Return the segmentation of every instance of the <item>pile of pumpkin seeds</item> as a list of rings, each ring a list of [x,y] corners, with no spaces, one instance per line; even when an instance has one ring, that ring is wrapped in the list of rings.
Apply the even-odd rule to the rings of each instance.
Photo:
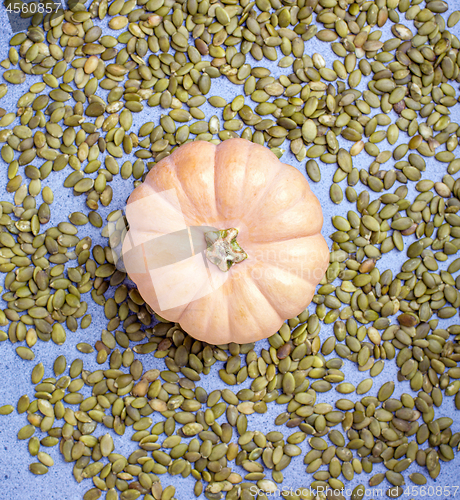
[[[458,109],[460,42],[455,33],[460,14],[442,0],[261,0],[251,1],[95,0],[46,15],[33,14],[28,31],[12,36],[0,91],[3,98],[12,84],[27,87],[14,110],[0,109],[1,158],[7,165],[6,201],[0,201],[0,262],[6,306],[0,313],[0,340],[11,342],[20,359],[34,360],[36,342],[69,343],[67,336],[88,341],[75,343],[82,354],[95,356],[100,369],[88,370],[83,359],[56,358],[51,375],[40,362],[30,371],[35,397],[21,396],[16,408],[29,422],[17,432],[19,440],[28,440],[32,474],[44,475],[55,462],[45,449],[56,445],[78,482],[91,479],[84,499],[169,500],[182,495],[172,486],[161,486],[166,475],[194,478],[196,495],[211,499],[266,499],[289,479],[290,464],[303,459],[306,472],[294,492],[282,494],[291,500],[313,498],[310,487],[340,490],[364,472],[370,488],[382,485],[392,499],[402,495],[406,484],[422,487],[440,474],[442,462],[452,461],[460,441],[453,418],[435,415],[451,397],[460,410],[460,324],[457,320],[460,303],[460,178],[460,159],[456,158],[460,128],[453,118]],[[128,278],[117,256],[127,228],[122,208],[127,195],[163,157],[191,139],[218,143],[236,136],[265,145],[286,162],[290,152],[314,183],[323,182],[334,165],[327,216],[331,215],[330,264],[310,307],[263,343],[214,346],[192,339],[176,324],[166,322],[147,305]],[[66,221],[52,219],[54,195],[46,180],[64,174],[63,186],[82,202]],[[393,380],[375,388],[374,381],[389,365],[398,367],[397,381],[408,391],[395,398]],[[130,426],[138,449],[127,457],[115,451],[114,436],[123,435]],[[230,103],[211,89],[223,79],[236,86],[237,96]],[[107,328],[94,332],[89,308],[103,307]],[[271,430],[263,433],[251,415],[271,412],[276,413]],[[386,268],[387,255],[408,255],[397,274]],[[221,387],[208,393],[200,383],[209,373],[220,377]],[[349,363],[359,372],[370,372],[367,379],[348,381],[343,368]],[[315,46],[334,51],[332,69]],[[98,239],[87,236],[87,223],[101,231]],[[366,493],[361,484],[350,495],[357,500]],[[318,498],[343,498],[345,494],[327,492]],[[121,199],[119,178],[130,186]],[[4,405],[0,414],[10,414],[15,407]],[[159,118],[148,122],[145,111]]]

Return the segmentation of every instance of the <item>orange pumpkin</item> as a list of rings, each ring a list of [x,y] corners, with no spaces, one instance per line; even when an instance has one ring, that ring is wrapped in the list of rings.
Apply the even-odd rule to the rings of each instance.
[[[126,269],[144,299],[161,317],[180,324],[183,329],[195,338],[216,345],[232,342],[245,343],[268,337],[277,331],[285,320],[295,316],[305,309],[311,300],[316,286],[324,275],[329,261],[329,250],[320,232],[323,220],[321,207],[303,175],[292,166],[281,163],[269,149],[242,139],[230,139],[216,146],[204,141],[192,142],[182,146],[158,163],[148,174],[144,183],[137,187],[129,198],[126,213],[130,228],[123,243],[123,258]]]

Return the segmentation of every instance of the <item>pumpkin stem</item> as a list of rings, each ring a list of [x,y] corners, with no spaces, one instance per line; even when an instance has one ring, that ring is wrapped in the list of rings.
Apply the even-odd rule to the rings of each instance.
[[[209,231],[205,233],[205,237],[207,245],[206,256],[210,262],[218,266],[220,270],[227,272],[233,264],[239,263],[247,258],[248,256],[240,246],[236,240],[239,231],[235,228],[228,228],[230,229],[223,230]]]

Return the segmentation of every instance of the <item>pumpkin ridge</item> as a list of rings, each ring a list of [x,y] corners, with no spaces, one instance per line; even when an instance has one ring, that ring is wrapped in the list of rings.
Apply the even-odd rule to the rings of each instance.
[[[218,190],[217,184],[216,167],[218,151],[220,145],[225,143],[223,142],[216,146],[215,147],[213,163],[214,161],[214,167],[213,171],[214,171],[213,177],[214,191],[214,196],[216,213],[220,218],[222,215],[219,209],[217,201],[217,188]]]
[[[274,262],[260,260],[259,261],[266,270],[273,269],[280,271],[283,275],[287,275],[289,278],[293,276],[301,282],[310,285],[311,283],[308,277],[305,277],[291,268],[282,266]],[[271,281],[280,281],[276,275],[275,278],[271,278]],[[258,279],[258,286],[264,282]],[[276,305],[272,307],[276,310]],[[288,318],[283,318],[282,317],[283,321]]]
[[[170,163],[171,171],[175,172],[174,173],[174,179],[180,186],[182,194],[187,198],[191,206],[191,201],[183,187],[182,182],[179,178],[177,174],[176,164],[173,158],[175,154],[172,154],[157,164],[155,168],[162,168],[161,162],[166,161]],[[155,175],[155,169],[152,169],[149,173],[146,179],[143,184],[147,184],[153,192],[158,194],[163,192],[163,188],[161,190],[157,183],[157,179]],[[180,202],[180,197],[176,196],[179,203],[179,212],[176,212],[183,216],[185,221],[185,216],[183,208]],[[170,206],[176,211],[178,210],[173,204],[169,203]],[[149,178],[150,173],[151,175],[152,173],[151,182],[146,182]],[[177,190],[177,186],[174,186],[174,188],[169,188]]]
[[[164,228],[158,229],[155,221],[152,221],[152,217],[140,217],[136,210],[135,214],[129,214],[130,211],[129,206],[134,203],[148,197],[153,194],[161,193],[162,191],[156,189],[158,186],[154,183],[143,182],[143,189],[147,189],[151,192],[146,194],[141,198],[133,199],[129,199],[127,205],[126,215],[128,222],[131,226],[126,236],[130,235],[132,240],[136,245],[135,238],[139,240],[139,236],[148,236],[148,238],[142,238],[142,246],[148,241],[152,239],[152,234],[156,237],[163,236],[170,233],[164,232]],[[175,217],[183,217],[182,210],[164,196],[163,198],[172,213]]]
[[[269,217],[264,216],[263,212],[256,214],[256,219],[260,219],[260,224],[272,224],[273,227],[283,228],[287,223],[284,219],[286,215],[291,217],[294,216],[300,221],[301,225],[297,227],[297,233],[302,231],[301,235],[296,234],[295,236],[284,235],[284,236],[272,233],[269,237],[258,235],[256,239],[250,239],[255,243],[284,241],[295,240],[299,238],[314,236],[320,231],[323,224],[323,218],[320,204],[313,192],[309,190],[306,195],[299,199],[294,203],[282,210],[278,211]],[[316,212],[312,215],[310,212],[312,211]],[[302,228],[307,230],[305,234]],[[296,211],[294,215],[291,211]]]
[[[289,237],[279,237],[278,236],[276,240],[271,240],[266,243],[270,244],[276,242],[284,242],[296,240],[304,238],[310,238],[316,236],[316,234],[312,234],[310,235],[300,235]],[[262,242],[257,241],[255,242],[251,240],[252,244],[258,244]]]
[[[170,168],[174,175],[174,180],[176,185],[172,189],[177,190],[179,186],[183,197],[186,197],[188,201],[190,206],[192,205],[191,201],[183,186],[182,181],[179,177],[177,173],[177,166],[174,160],[174,153],[165,158],[164,160],[170,163]],[[185,220],[185,216],[184,209],[179,196],[177,195],[178,200],[181,213]],[[158,186],[156,178],[153,175],[153,183],[157,189]],[[156,168],[161,168],[163,160],[157,164]],[[157,191],[155,188],[155,192],[162,192],[162,190]],[[150,171],[154,173],[154,170]],[[188,225],[187,222],[186,220],[186,225]]]
[[[252,280],[255,286],[262,296],[266,301],[267,304],[275,311],[279,318],[281,322],[284,322],[285,320],[280,314],[275,304],[267,297],[266,293],[261,289],[259,281],[251,277],[250,279]]]
[[[209,334],[209,329],[214,318],[214,313],[219,306],[220,300],[217,295],[218,290],[213,294],[208,294],[212,301],[212,310],[210,309],[211,305],[211,301],[206,301],[205,306],[206,310],[206,314],[200,315],[200,321],[205,319],[205,323],[201,324],[201,331],[205,335],[196,334],[195,338],[200,341],[205,342],[211,345],[217,344],[214,337],[206,340],[206,335]],[[226,326],[231,327],[231,319],[229,315],[229,307],[225,305],[226,313],[225,317],[226,319]],[[183,329],[188,322],[189,321],[184,321],[181,325]],[[190,318],[186,318],[195,323],[193,316]],[[221,316],[218,318],[222,321],[225,316]],[[202,297],[198,300],[202,301],[205,297]],[[174,321],[180,322],[180,318]],[[193,312],[189,311],[188,312],[193,315]],[[227,341],[219,343],[227,343]],[[182,319],[182,313],[180,317]]]
[[[186,198],[187,203],[184,210],[184,206],[179,196],[178,197],[179,202],[182,214],[186,223],[187,227],[189,227],[189,215],[190,211],[189,208],[193,206],[193,202],[190,197],[187,191],[184,187],[182,179],[179,176],[177,170],[177,165],[171,155],[170,157],[172,161],[172,169],[174,172],[175,178],[180,187],[183,197]],[[201,210],[199,215],[202,216]],[[174,188],[177,189],[177,186]]]
[[[266,185],[262,192],[263,193],[260,193],[256,201],[251,209],[245,214],[245,218],[250,218],[255,210],[259,207],[261,201],[265,196],[267,192],[271,189],[272,185],[276,180],[282,169],[280,166],[276,174],[268,185]],[[247,158],[245,162],[248,162],[249,158]],[[277,157],[274,154],[275,158]],[[280,164],[283,165],[285,164]],[[247,167],[247,163],[246,164]]]
[[[174,160],[174,155],[170,155],[168,158],[171,164],[171,169],[174,173],[174,177],[176,181],[179,185],[181,189],[183,196],[187,198],[187,199],[190,205],[191,201],[183,186],[182,179],[179,178],[177,170],[177,166]],[[183,215],[184,215],[184,212],[183,207],[180,200],[180,197],[178,196],[179,205]],[[175,186],[175,189],[177,189],[177,186]],[[187,226],[187,221],[186,224]]]
[[[258,201],[255,205],[250,211],[245,214],[245,218],[247,217],[249,218],[257,208],[260,208],[260,202],[269,190],[273,184],[283,172],[284,169],[280,168],[275,176],[263,192],[263,196],[261,195]],[[295,201],[288,206],[276,212],[276,216],[282,214],[291,209],[305,198],[306,193],[310,190],[308,184],[303,184],[303,186],[309,188],[303,192]],[[290,165],[286,165],[292,168]],[[281,164],[284,166],[285,164]]]
[[[217,160],[218,158],[219,148],[227,147],[235,141],[241,143],[241,142],[250,144],[250,142],[243,139],[234,138],[222,142],[215,147],[214,162],[214,199],[217,200],[218,198],[218,189],[216,171]],[[244,193],[242,189],[239,192],[240,195],[238,200],[238,204],[244,203]],[[246,174],[247,170],[249,153],[245,158],[244,171],[244,178],[246,178]],[[220,211],[218,204],[216,200],[216,212],[219,217],[225,217],[225,214]],[[243,199],[241,199],[241,192],[243,195]],[[238,145],[235,146],[238,147]]]
[[[171,161],[172,165],[171,165],[173,172],[174,170],[175,178],[179,185],[184,196],[187,200],[187,210],[183,210],[182,204],[181,206],[184,216],[190,212],[193,213],[193,210],[189,211],[189,207],[193,207],[194,203],[186,189],[185,189],[182,178],[178,175],[177,164],[174,158],[174,153],[168,157]],[[216,201],[215,178],[215,167],[211,169],[213,173],[214,196],[214,200],[213,207],[215,214],[219,214]],[[200,219],[206,218],[208,214],[201,210],[197,214]],[[217,148],[214,144],[206,143],[214,147],[214,156],[212,160],[215,166],[215,163]],[[210,225],[215,221],[210,222],[206,220],[201,222]],[[198,142],[207,142],[205,141],[195,141]],[[197,182],[195,177],[193,181]]]
[[[212,310],[206,314],[206,325],[204,329],[204,331],[208,331],[213,316],[214,310],[215,312],[217,302],[218,302],[215,297],[213,297],[212,306]],[[226,316],[227,320],[227,324],[231,324],[231,322],[229,316],[229,309],[230,308],[226,307],[227,314]]]
[[[278,269],[288,270],[292,268],[285,266],[284,261],[280,260],[267,260],[260,256],[257,260],[265,265],[273,266]],[[312,235],[306,236],[300,236],[293,238],[276,240],[278,241],[274,243],[281,242],[287,241],[304,239],[306,240],[312,238],[317,238],[316,234]],[[263,246],[273,246],[273,241],[268,243],[255,243],[256,248],[253,250],[256,255],[258,250],[264,250]],[[301,278],[304,279],[306,278]]]
[[[197,299],[193,298],[190,302],[188,302],[186,306],[182,311],[179,316],[177,320],[178,323],[180,323],[180,320],[187,311],[190,305],[199,299]],[[197,291],[194,297],[196,297],[200,292],[207,284],[208,283],[203,283],[202,287],[198,290]],[[207,266],[206,267],[207,272],[210,280],[212,282],[211,278],[211,274]],[[215,299],[214,294],[206,294],[213,296],[213,304],[215,304]],[[210,317],[211,316],[208,316],[207,321],[207,326],[209,325]],[[214,289],[214,293],[216,292]]]
[[[242,279],[235,282],[237,289],[236,294],[241,295],[239,291],[240,286],[245,291],[248,287],[248,283],[250,283],[250,294],[257,290],[260,295],[250,302],[245,301],[244,313],[246,317],[244,323],[246,330],[251,327],[260,331],[262,326],[258,314],[260,309],[264,310],[264,308],[271,309],[271,311],[279,320],[280,325],[285,319],[281,317],[277,309],[271,306],[270,302],[264,293],[260,289],[255,280],[246,272],[244,276],[244,282]],[[244,343],[244,334],[242,339],[241,336],[241,323],[234,323],[230,317],[229,325],[232,336],[237,339],[236,342],[240,343]],[[261,298],[265,303],[259,307],[261,308],[255,308],[253,304],[260,302]],[[259,338],[265,338],[272,333],[267,334],[263,333]],[[237,309],[233,308],[233,312],[237,315],[241,312]],[[247,294],[245,296],[247,299]]]
[[[218,149],[220,145],[220,144],[215,147],[214,156],[214,174],[213,179],[214,189],[214,199],[217,200],[217,184],[216,180],[217,176],[215,174],[216,174],[215,169],[217,157]],[[220,214],[220,210],[219,212],[217,201],[216,202],[216,212],[219,216]]]

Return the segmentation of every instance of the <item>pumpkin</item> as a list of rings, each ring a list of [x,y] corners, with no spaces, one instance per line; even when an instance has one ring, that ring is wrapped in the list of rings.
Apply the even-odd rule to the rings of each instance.
[[[144,182],[133,191],[128,201],[125,213],[130,227],[122,246],[123,261],[130,278],[135,282],[142,297],[156,313],[166,320],[179,323],[183,329],[193,337],[211,344],[246,343],[265,338],[275,333],[286,319],[296,316],[310,304],[316,286],[324,275],[329,261],[329,250],[320,232],[323,220],[321,207],[303,175],[293,167],[283,163],[267,148],[242,139],[229,139],[216,146],[203,140],[185,144],[163,159],[148,174]]]

